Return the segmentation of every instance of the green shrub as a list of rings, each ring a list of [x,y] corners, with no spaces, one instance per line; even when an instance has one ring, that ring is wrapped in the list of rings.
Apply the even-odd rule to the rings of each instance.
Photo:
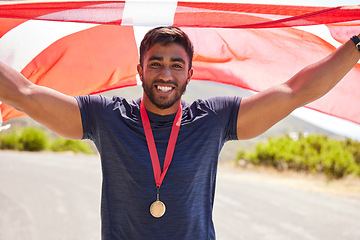
[[[24,151],[37,151],[46,150],[49,139],[47,135],[41,129],[30,127],[24,127],[26,128],[12,130],[11,132],[5,133],[0,133],[0,145],[1,149],[19,150]]]
[[[26,151],[37,151],[50,150],[58,152],[65,151],[72,151],[76,153],[82,152],[88,154],[93,154],[94,152],[90,145],[86,142],[83,142],[79,140],[70,140],[61,138],[57,138],[52,142],[46,132],[39,128],[29,127],[19,129],[11,129],[11,131],[5,132],[0,132],[0,149],[4,149]]]
[[[46,133],[42,130],[37,128],[30,127],[26,127],[22,129],[21,128],[19,139],[19,147],[18,145],[19,150],[28,151],[39,151],[46,150],[48,142],[49,142],[49,138]]]
[[[50,148],[51,150],[56,152],[67,151],[72,151],[76,153],[83,152],[81,153],[92,154],[94,153],[90,146],[85,142],[83,142],[79,140],[72,140],[61,138],[57,138],[57,139],[53,141],[51,146]]]
[[[0,134],[0,149],[5,149],[14,150],[18,148],[19,142],[19,135],[15,133],[9,134],[11,133],[7,133],[5,134]]]
[[[345,142],[345,146],[353,155],[355,159],[356,163],[360,165],[360,142],[352,139],[346,139]]]
[[[256,165],[262,165],[269,166],[281,169],[292,169],[298,171],[313,173],[323,173],[330,178],[340,178],[346,175],[355,175],[360,176],[360,143],[354,140],[347,139],[346,141],[334,140],[322,135],[314,135],[316,134],[305,137],[301,136],[298,140],[294,140],[287,136],[284,136],[276,138],[271,138],[266,142],[257,144],[254,151],[246,154],[242,153],[240,155],[245,155],[248,161]]]

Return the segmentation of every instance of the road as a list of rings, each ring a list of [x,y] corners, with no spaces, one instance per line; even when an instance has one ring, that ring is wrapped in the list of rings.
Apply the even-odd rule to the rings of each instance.
[[[77,155],[69,153],[62,154],[46,153],[32,153],[0,151],[0,240],[100,240],[100,209],[101,171],[98,156]],[[259,173],[251,173],[220,167],[218,177],[214,213],[214,221],[218,239],[223,240],[313,240],[360,239],[360,199],[344,197],[308,191],[297,188],[279,184],[273,184],[265,178],[261,181],[254,180]]]

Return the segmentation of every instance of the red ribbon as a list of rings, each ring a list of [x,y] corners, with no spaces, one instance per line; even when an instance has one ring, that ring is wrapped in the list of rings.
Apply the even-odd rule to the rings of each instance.
[[[161,169],[159,159],[156,148],[155,142],[152,131],[149,119],[146,110],[144,106],[143,101],[141,101],[140,106],[140,112],[144,129],[145,134],[148,147],[152,163],[155,181],[157,187],[160,188],[160,187],[172,160],[173,155],[180,127],[182,116],[182,107],[181,102],[176,115],[173,124],[168,144],[167,148],[163,167],[163,171],[161,173]]]

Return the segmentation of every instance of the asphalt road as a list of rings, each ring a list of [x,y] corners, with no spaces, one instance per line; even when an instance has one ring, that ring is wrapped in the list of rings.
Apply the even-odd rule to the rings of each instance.
[[[34,153],[0,151],[0,240],[100,240],[100,202],[101,176],[100,163],[97,156],[76,155],[72,154]],[[249,240],[315,240],[360,239],[360,199],[343,197],[307,191],[285,185],[273,184],[265,180],[261,181],[254,181],[254,175],[260,173],[249,173],[220,167],[218,177],[214,213],[214,219],[217,235],[217,239],[224,240],[244,239]]]

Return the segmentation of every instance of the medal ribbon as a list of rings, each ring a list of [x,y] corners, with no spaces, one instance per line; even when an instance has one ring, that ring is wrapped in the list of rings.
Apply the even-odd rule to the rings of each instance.
[[[182,106],[180,102],[179,108],[176,115],[173,123],[167,148],[163,167],[163,171],[161,173],[161,168],[153,134],[148,116],[146,110],[144,106],[143,101],[141,101],[140,106],[140,112],[145,134],[148,147],[152,163],[155,181],[157,187],[160,188],[160,187],[172,160],[173,155],[180,127],[182,116]]]

